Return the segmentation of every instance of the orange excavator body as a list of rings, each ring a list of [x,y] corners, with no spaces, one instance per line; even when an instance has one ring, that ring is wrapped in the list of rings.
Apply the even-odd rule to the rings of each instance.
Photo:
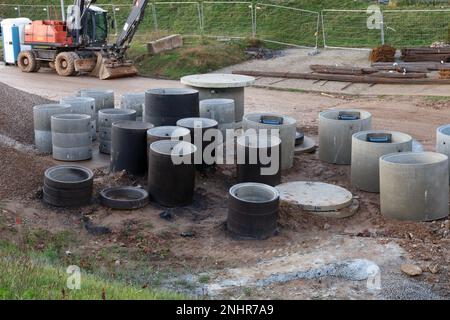
[[[33,22],[25,27],[25,44],[43,45],[62,46],[69,46],[73,44],[73,40],[71,36],[67,32],[66,24],[64,21],[54,20],[38,20]]]

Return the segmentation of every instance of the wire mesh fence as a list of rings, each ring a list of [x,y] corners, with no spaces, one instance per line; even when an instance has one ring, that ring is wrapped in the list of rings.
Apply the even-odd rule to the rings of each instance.
[[[176,1],[172,2],[149,2],[143,20],[140,25],[137,36],[147,38],[149,34],[160,34],[179,33],[185,35],[200,35],[216,37],[234,37],[239,38],[256,37],[265,41],[303,47],[369,48],[385,43],[395,46],[409,46],[428,45],[436,41],[450,42],[450,9],[424,10],[379,10],[379,22],[371,23],[374,11],[364,10],[325,9],[319,12],[285,6],[247,1]],[[28,5],[0,4],[0,18],[25,17],[35,20],[48,19],[61,19],[61,8],[57,5]],[[111,35],[117,36],[127,19],[132,7],[128,4],[102,4],[101,7],[108,11],[113,23]]]
[[[368,23],[369,15],[366,10],[340,10],[328,9],[322,11],[322,23],[323,43],[324,47],[349,47],[354,48],[375,46],[381,44],[381,30],[376,28],[370,29],[368,27]]]
[[[386,10],[382,12],[383,17],[385,42],[395,46],[427,46],[434,42],[449,42],[450,22],[450,10]]]
[[[255,28],[257,36],[262,40],[278,43],[298,46],[311,47],[317,47],[318,43],[318,39],[320,16],[318,12],[311,11],[277,5],[257,3],[255,13]]]
[[[450,10],[380,10],[377,17],[374,19],[374,12],[369,10],[334,10],[330,9],[321,11],[322,19],[323,42],[325,47],[339,47],[368,48],[380,45],[385,43],[395,46],[427,46],[437,41],[442,42],[449,42],[450,38]]]
[[[204,1],[200,2],[180,1],[173,2],[152,2],[147,6],[144,18],[139,27],[137,37],[143,37],[150,32],[159,34],[172,33],[179,33],[185,35],[201,35],[215,37],[228,37],[237,38],[258,37],[264,40],[296,46],[315,47],[317,43],[317,31],[319,13],[305,10],[274,5],[259,4],[256,6],[252,1]],[[59,6],[18,5],[0,4],[0,17],[4,18],[15,17],[26,17],[32,20],[49,19],[61,19],[61,12]],[[115,37],[120,31],[131,11],[131,5],[122,4],[101,4],[102,8],[108,11],[114,22],[112,33]]]
[[[202,3],[202,30],[204,35],[222,37],[250,37],[254,35],[253,6],[252,2],[228,1],[218,1],[216,2],[206,1]]]
[[[200,3],[196,2],[154,2],[154,16],[156,20],[154,26],[154,31],[162,30],[189,35],[201,35],[202,21]]]

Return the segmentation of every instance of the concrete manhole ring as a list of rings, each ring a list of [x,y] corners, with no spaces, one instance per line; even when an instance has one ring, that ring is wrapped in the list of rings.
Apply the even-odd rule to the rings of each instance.
[[[347,207],[351,205],[353,201],[353,196],[351,192],[341,187],[335,185],[319,182],[297,181],[277,185],[276,188],[280,194],[280,200],[298,206],[307,211],[322,212],[329,212],[339,210]]]
[[[74,165],[56,165],[58,166],[51,167],[46,170],[44,174],[45,184],[51,187],[61,189],[82,189],[87,187],[91,187],[93,183],[93,172],[89,169],[85,167]]]
[[[142,208],[148,204],[149,198],[147,191],[141,188],[135,187],[126,186],[124,187],[112,187],[104,189],[100,193],[100,197],[101,203],[105,206],[113,209],[117,209],[128,210]]]

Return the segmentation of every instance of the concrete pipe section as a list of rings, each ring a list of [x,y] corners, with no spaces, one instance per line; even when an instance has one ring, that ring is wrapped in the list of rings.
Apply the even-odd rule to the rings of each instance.
[[[111,150],[111,129],[112,123],[117,121],[124,120],[136,121],[136,111],[132,109],[104,109],[99,111],[98,115],[99,129],[99,150],[101,153],[110,154]]]
[[[127,173],[135,175],[144,175],[147,170],[147,131],[153,127],[153,125],[148,123],[125,120],[121,120],[113,123],[111,129],[111,171],[115,172],[125,170]]]
[[[96,121],[98,128],[98,111],[104,109],[115,108],[114,91],[109,89],[83,89],[78,92],[78,96],[85,97],[89,97],[95,99],[95,108],[94,117]]]
[[[289,169],[293,166],[295,145],[296,125],[296,120],[291,117],[282,115],[267,113],[251,113],[249,114],[244,114],[242,126],[244,133],[248,130],[252,129],[259,133],[262,128],[268,130],[268,134],[276,135],[278,130],[279,137],[281,140],[281,169],[284,170]]]
[[[185,88],[161,88],[159,89],[150,89],[145,92],[144,122],[152,123],[156,126],[172,126],[176,125],[177,121],[184,118],[195,117],[199,117],[199,95],[197,90]]]
[[[277,190],[271,186],[259,183],[250,183],[249,182],[235,185],[229,189],[228,206],[227,227],[229,231],[238,236],[246,238],[257,239],[265,239],[275,234],[277,230],[277,223],[279,204],[279,194]]]
[[[177,126],[161,126],[159,127],[155,127],[147,131],[147,149],[149,149],[150,145],[154,142],[162,140],[190,140],[190,131],[185,128]]]
[[[77,114],[85,114],[91,116],[91,126],[92,140],[96,140],[97,133],[97,129],[95,109],[95,99],[88,97],[82,97],[71,96],[60,99],[60,103],[67,104],[71,106],[71,112]]]
[[[194,154],[197,148],[193,144],[183,141],[161,140],[150,144],[149,155],[148,191],[153,200],[164,206],[170,207],[183,206],[192,202],[195,184],[195,167],[193,161]]]
[[[396,153],[385,155],[380,158],[380,198],[381,214],[388,217],[401,220],[422,221],[429,221],[447,217],[449,212],[449,189],[448,156],[439,153],[429,152],[407,152],[403,153]]]
[[[145,93],[143,92],[141,93],[126,93],[121,96],[120,110],[121,109],[131,109],[136,111],[136,121],[142,121],[143,119],[143,111],[145,100]]]
[[[280,184],[281,180],[281,170],[280,166],[281,152],[281,139],[275,136],[259,135],[245,135],[237,138],[237,178],[238,182],[258,182],[273,186]]]
[[[58,165],[45,170],[44,177],[43,198],[45,202],[51,205],[61,207],[73,207],[85,205],[91,203],[93,190],[93,172],[87,168],[81,166],[69,165]]]
[[[449,125],[445,125],[440,127],[437,129],[436,140],[436,152],[450,156],[450,123]],[[450,170],[450,161],[449,163],[449,172]]]
[[[63,114],[59,115],[55,115],[51,117],[53,159],[64,161],[76,161],[87,160],[92,157],[92,150],[91,145],[92,141],[91,132],[91,118],[89,115],[81,114]]]
[[[71,112],[71,108],[70,105],[64,104],[46,104],[42,105],[33,106],[34,133],[35,137],[35,145],[38,151],[44,153],[52,153],[52,145],[51,122],[51,116],[59,114],[66,114]]]
[[[379,192],[379,158],[384,155],[392,153],[403,152],[408,152],[412,151],[412,137],[406,134],[400,132],[381,130],[371,130],[355,133],[352,137],[351,160],[351,184],[360,189],[369,192]]]
[[[372,117],[369,112],[361,110],[333,110],[322,111],[319,115],[319,159],[325,162],[335,164],[342,164],[347,165],[351,163],[351,157],[352,135],[357,132],[370,130]]]
[[[185,118],[177,121],[177,126],[185,128],[190,131],[190,137],[189,142],[193,143],[196,146],[197,150],[194,156],[195,163],[198,169],[203,169],[209,166],[212,166],[216,164],[216,158],[217,154],[216,151],[217,147],[221,142],[217,140],[218,130],[218,122],[212,119],[202,118]]]
[[[222,98],[235,100],[235,121],[237,127],[241,127],[244,113],[244,88],[251,85],[255,82],[255,77],[233,74],[200,74],[198,75],[191,75],[183,77],[180,80],[183,84],[199,91],[200,100]]]
[[[207,118],[215,120],[218,122],[218,128],[222,133],[225,141],[226,135],[226,130],[228,129],[235,130],[235,109],[234,100],[230,99],[207,99],[200,101],[199,111],[202,118]]]

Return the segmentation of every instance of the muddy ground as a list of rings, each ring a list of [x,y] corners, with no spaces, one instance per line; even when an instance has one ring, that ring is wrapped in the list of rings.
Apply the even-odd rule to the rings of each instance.
[[[143,286],[161,286],[185,292],[201,298],[320,299],[396,299],[448,299],[450,295],[449,269],[450,263],[450,240],[448,219],[429,223],[401,222],[386,219],[379,214],[379,195],[358,191],[349,184],[350,167],[330,165],[319,161],[316,153],[296,156],[294,167],[283,174],[283,181],[306,180],[329,182],[348,188],[360,202],[360,207],[354,216],[339,220],[314,216],[294,208],[281,208],[278,235],[263,241],[252,241],[236,239],[225,230],[227,189],[235,183],[235,169],[233,165],[219,166],[216,171],[197,175],[196,194],[193,204],[187,207],[167,210],[153,203],[143,209],[132,211],[113,211],[101,207],[96,199],[92,205],[78,209],[54,209],[42,203],[40,189],[43,171],[54,162],[48,157],[33,153],[26,144],[18,146],[6,142],[9,130],[5,130],[0,150],[0,197],[1,201],[0,238],[18,242],[24,241],[24,234],[46,229],[51,234],[70,234],[70,240],[58,248],[59,261],[65,264],[78,264],[85,270],[128,281]],[[350,97],[249,88],[246,95],[246,111],[275,111],[292,116],[297,119],[299,127],[312,137],[317,139],[317,115],[320,110],[335,107],[357,107],[373,113],[373,128],[397,130],[410,134],[428,150],[434,150],[435,131],[438,126],[450,122],[450,100],[441,98],[405,97]],[[95,192],[106,186],[122,184],[145,185],[145,177],[136,178],[118,174],[109,174],[106,162],[103,168],[95,170]],[[380,267],[380,287],[368,285],[366,270],[371,266]],[[410,277],[400,271],[400,265],[411,262],[424,270],[422,275]],[[55,237],[45,236],[32,243],[33,249],[45,252]],[[13,127],[7,111],[0,112],[2,128]],[[12,104],[0,99],[0,110],[8,110]],[[26,104],[25,113],[32,112],[32,102]],[[26,132],[20,135],[11,134],[9,138],[18,139]]]

